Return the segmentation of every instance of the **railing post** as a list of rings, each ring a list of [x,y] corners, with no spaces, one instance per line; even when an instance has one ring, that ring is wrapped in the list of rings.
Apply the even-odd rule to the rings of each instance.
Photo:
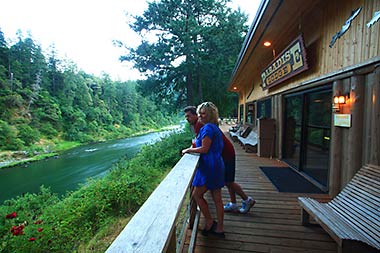
[[[177,242],[176,231],[176,225],[175,227],[174,225],[173,230],[170,240],[169,238],[169,243],[167,249],[164,251],[167,253],[176,253],[176,246]]]
[[[189,218],[189,228],[192,229],[193,229],[194,223],[195,218],[197,210],[197,205],[193,198],[192,199],[192,194],[193,188],[191,185],[190,190],[190,205],[189,209],[190,207]]]

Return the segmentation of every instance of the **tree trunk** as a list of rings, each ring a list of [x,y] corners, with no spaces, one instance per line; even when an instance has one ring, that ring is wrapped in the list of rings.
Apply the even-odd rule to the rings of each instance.
[[[203,98],[202,85],[202,79],[200,78],[198,78],[198,89],[199,101],[202,102],[203,102]]]
[[[187,104],[189,105],[193,105],[194,101],[193,88],[193,81],[192,74],[190,73],[187,74],[186,82],[186,86],[187,92],[186,91],[187,97]]]

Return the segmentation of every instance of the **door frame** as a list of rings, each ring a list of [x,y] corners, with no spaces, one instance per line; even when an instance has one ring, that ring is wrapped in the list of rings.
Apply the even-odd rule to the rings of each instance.
[[[296,165],[291,161],[283,156],[281,160],[288,164],[292,168],[306,178],[315,185],[322,190],[327,192],[329,187],[329,173],[330,169],[328,165],[327,172],[326,185],[324,185],[306,173],[303,167],[306,163],[307,156],[307,152],[306,148],[307,144],[307,116],[308,112],[307,105],[307,101],[306,97],[308,94],[326,91],[330,91],[332,96],[333,89],[332,88],[332,82],[319,87],[304,90],[291,93],[284,94],[282,97],[283,110],[282,119],[282,132],[284,133],[282,137],[282,143],[281,151],[282,149],[282,154],[286,154],[285,147],[286,149],[286,130],[287,132],[286,125],[287,109],[285,101],[289,98],[301,95],[301,125],[300,148],[298,160]],[[331,159],[330,145],[329,147],[328,159]],[[330,111],[331,115],[333,113]],[[331,130],[331,123],[330,128]]]

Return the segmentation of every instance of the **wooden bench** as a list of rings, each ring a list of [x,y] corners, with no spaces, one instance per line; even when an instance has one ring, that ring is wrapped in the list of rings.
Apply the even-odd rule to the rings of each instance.
[[[238,141],[238,137],[241,136],[239,137],[244,137],[244,138],[248,136],[248,134],[252,131],[252,127],[251,127],[247,125],[243,125],[235,132],[230,132],[230,136],[233,141]]]
[[[257,152],[258,136],[255,130],[251,130],[248,135],[247,137],[238,136],[238,140],[243,147],[243,149],[247,152]]]
[[[242,123],[240,123],[236,124],[236,125],[229,128],[229,132],[237,132],[242,125]]]
[[[230,137],[233,139],[237,137],[237,136],[241,134],[241,133],[245,128],[245,126],[243,125],[239,125],[234,128],[232,129],[229,129]]]
[[[338,195],[328,203],[321,203],[313,199],[306,197],[299,197],[298,200],[301,207],[301,220],[303,225],[310,224],[310,216],[314,218],[316,222],[320,224],[323,229],[337,242],[338,246],[339,252],[380,252],[380,166],[372,165],[364,165]]]

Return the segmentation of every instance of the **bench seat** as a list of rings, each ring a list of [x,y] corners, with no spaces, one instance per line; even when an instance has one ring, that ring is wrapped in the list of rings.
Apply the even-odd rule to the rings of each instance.
[[[247,143],[251,143],[251,145],[256,145],[257,143],[257,133],[255,131],[251,130],[247,136],[245,138],[241,136],[238,136],[238,141],[240,142],[242,146],[246,145]]]
[[[242,129],[244,129],[242,125],[237,128],[239,129],[235,129],[231,131],[231,130],[229,131],[231,139],[232,137],[232,140],[235,136],[236,137],[242,133],[240,132],[244,130]]]
[[[241,123],[238,124],[229,128],[229,132],[237,132],[242,125]]]
[[[247,125],[245,125],[241,126],[236,132],[230,132],[230,137],[231,137],[233,141],[238,141],[239,135],[240,137],[244,137],[248,136],[248,135],[252,130],[252,128],[251,127]]]
[[[313,217],[316,222],[320,224],[323,229],[337,242],[339,248],[339,252],[380,252],[380,167],[375,165],[364,165],[357,173],[354,177],[334,199],[327,203],[321,203],[314,199],[306,197],[299,197],[298,199],[301,206],[301,220],[303,225],[310,225],[310,217]]]
[[[246,138],[241,137],[243,136],[237,136],[238,140],[245,150],[247,152],[257,152],[258,137],[257,133],[253,130],[252,129]]]

